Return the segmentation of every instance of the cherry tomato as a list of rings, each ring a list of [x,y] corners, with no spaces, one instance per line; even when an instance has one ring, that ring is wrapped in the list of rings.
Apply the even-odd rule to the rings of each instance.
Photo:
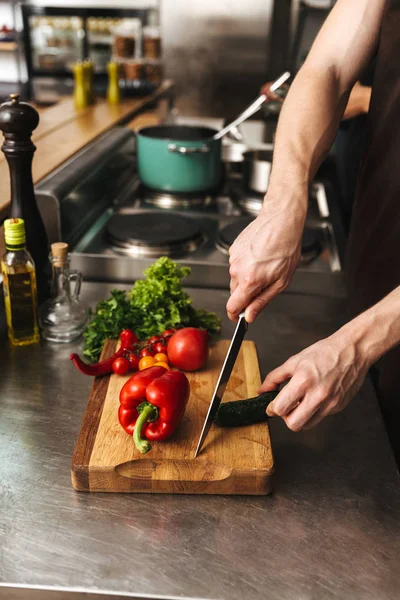
[[[208,343],[209,337],[206,331],[190,327],[179,330],[169,339],[167,351],[168,357],[171,364],[179,369],[186,371],[194,371],[203,367],[207,360],[209,351]]]
[[[157,353],[154,357],[154,358],[156,361],[157,362],[163,362],[168,363],[168,357],[166,353]]]
[[[119,357],[114,360],[112,364],[112,368],[113,372],[119,375],[123,375],[127,373],[129,371],[130,365],[129,361],[123,357]]]
[[[135,333],[129,329],[124,329],[120,334],[120,339],[122,347],[126,348],[132,346],[139,341]]]
[[[176,331],[175,327],[170,329],[168,329],[163,332],[162,335],[163,338],[170,336],[172,336]]]
[[[146,369],[155,365],[155,359],[151,356],[145,356],[141,358],[139,362],[139,371]]]
[[[157,341],[152,347],[153,351],[154,351],[157,353],[164,353],[164,355],[167,351],[167,345],[163,342],[165,341]]]
[[[154,351],[149,348],[144,348],[140,351],[139,356],[140,358],[148,356],[153,357],[154,357],[155,353]]]
[[[148,341],[149,346],[150,345],[153,344],[157,342],[162,338],[159,336],[153,335],[155,336],[150,337]]]
[[[139,357],[135,354],[130,354],[127,360],[128,360],[130,369],[132,371],[137,371],[138,369],[139,361]]]
[[[162,367],[168,370],[169,371],[170,371],[170,367],[166,362],[160,361],[161,362],[157,362],[153,365],[156,366]]]

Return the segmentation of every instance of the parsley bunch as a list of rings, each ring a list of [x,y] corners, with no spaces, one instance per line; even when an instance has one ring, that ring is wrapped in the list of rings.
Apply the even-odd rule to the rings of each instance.
[[[84,355],[91,361],[98,361],[105,339],[117,339],[122,329],[131,328],[142,341],[153,335],[160,335],[163,331],[172,327],[184,327],[189,326],[205,328],[211,333],[219,331],[221,324],[221,320],[215,313],[211,313],[201,309],[195,309],[192,305],[192,300],[182,287],[182,279],[190,274],[190,268],[180,266],[167,257],[161,257],[144,272],[146,279],[136,281],[133,287],[128,293],[118,290],[113,290],[109,299],[99,302],[91,316],[90,321],[83,335],[85,340]]]

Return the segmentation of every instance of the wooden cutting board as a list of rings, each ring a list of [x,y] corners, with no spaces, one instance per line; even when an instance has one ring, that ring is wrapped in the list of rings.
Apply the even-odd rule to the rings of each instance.
[[[185,415],[173,438],[165,442],[154,443],[151,452],[142,456],[135,447],[131,436],[125,433],[118,421],[119,391],[130,376],[113,375],[95,378],[74,452],[72,464],[72,483],[75,490],[97,492],[119,492],[264,495],[271,492],[271,480],[273,472],[273,459],[268,424],[264,423],[238,428],[224,428],[212,427],[198,457],[193,458],[206,413],[229,345],[229,341],[220,341],[211,347],[210,356],[205,370],[187,374],[190,381],[191,393]],[[245,341],[242,346],[224,396],[224,401],[243,399],[256,396],[261,380],[255,342]],[[103,349],[102,360],[113,354],[117,342],[107,341]]]

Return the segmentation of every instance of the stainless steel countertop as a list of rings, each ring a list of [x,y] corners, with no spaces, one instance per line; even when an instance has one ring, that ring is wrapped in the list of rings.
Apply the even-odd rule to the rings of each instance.
[[[79,345],[42,345],[11,350],[2,336],[0,354],[0,566],[0,598],[84,598],[80,592],[100,592],[151,598],[198,598],[218,600],[256,600],[393,599],[399,596],[400,516],[400,482],[371,385],[368,381],[347,411],[326,420],[315,430],[296,434],[288,431],[280,420],[270,422],[276,465],[275,493],[268,497],[224,497],[128,495],[75,493],[70,484],[71,458],[92,380],[76,372],[67,359],[71,351],[79,350]],[[284,293],[271,304],[257,323],[249,328],[248,338],[256,340],[263,374],[309,344],[335,330],[345,313],[344,299]],[[223,314],[227,291],[190,290],[196,304]],[[84,297],[91,302],[104,297],[113,286],[93,283],[83,285]],[[222,335],[229,337],[234,327],[225,318]],[[38,586],[54,591],[33,593],[30,589]]]

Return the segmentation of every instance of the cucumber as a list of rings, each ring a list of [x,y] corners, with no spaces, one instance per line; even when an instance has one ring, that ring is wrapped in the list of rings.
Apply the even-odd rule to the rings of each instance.
[[[221,427],[235,427],[249,425],[262,422],[268,420],[268,416],[266,413],[267,406],[274,400],[278,393],[276,390],[272,392],[266,392],[254,398],[252,398],[222,403],[219,408],[214,422]]]

